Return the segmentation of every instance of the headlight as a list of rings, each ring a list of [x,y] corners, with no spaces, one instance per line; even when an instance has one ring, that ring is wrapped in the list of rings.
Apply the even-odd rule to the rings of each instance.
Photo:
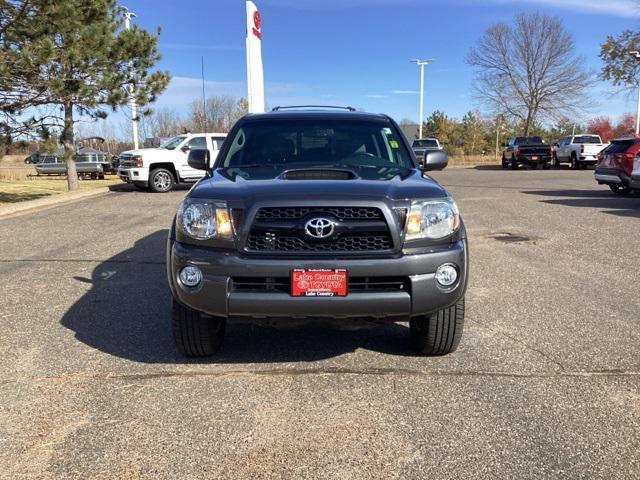
[[[141,155],[135,155],[131,157],[132,162],[135,167],[143,167],[143,160]]]
[[[186,199],[180,206],[177,217],[180,229],[187,235],[198,240],[207,240],[215,237],[222,238],[232,238],[232,229],[230,217],[227,209],[225,205],[199,200]]]
[[[445,198],[440,200],[420,201],[413,202],[407,221],[406,234],[406,239],[415,239],[419,238],[438,239],[444,238],[454,233],[460,227],[460,218],[458,208],[455,202],[450,198]]]

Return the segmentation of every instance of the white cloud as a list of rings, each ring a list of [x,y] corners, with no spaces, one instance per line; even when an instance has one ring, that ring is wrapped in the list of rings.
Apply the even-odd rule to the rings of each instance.
[[[394,90],[390,93],[397,95],[412,95],[419,94],[419,92],[418,91],[410,90]]]
[[[491,0],[497,4],[536,4],[571,10],[574,13],[591,13],[606,14],[614,16],[627,17],[636,17],[640,15],[640,4],[634,0]]]
[[[375,94],[370,94],[366,95],[367,98],[376,99],[381,99],[388,98],[388,96],[387,95]]]

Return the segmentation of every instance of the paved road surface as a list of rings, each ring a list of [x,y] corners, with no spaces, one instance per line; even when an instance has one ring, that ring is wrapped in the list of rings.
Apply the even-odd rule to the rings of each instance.
[[[592,181],[592,171],[505,171],[488,168],[454,168],[435,174],[457,198],[469,229],[472,266],[465,334],[457,354],[441,358],[422,358],[408,349],[408,326],[347,323],[321,324],[231,325],[221,354],[212,361],[187,362],[175,355],[169,328],[169,294],[164,275],[164,238],[173,213],[185,190],[161,196],[126,190],[37,213],[0,220],[0,455],[0,478],[208,478],[308,478],[312,479],[419,478],[640,478],[640,198],[618,198]],[[523,242],[503,242],[506,235],[528,237]]]

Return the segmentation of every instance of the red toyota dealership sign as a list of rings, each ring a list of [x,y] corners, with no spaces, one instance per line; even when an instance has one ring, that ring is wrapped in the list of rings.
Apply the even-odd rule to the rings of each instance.
[[[253,18],[254,22],[254,26],[252,30],[253,34],[258,38],[261,39],[261,17],[260,12],[256,10],[254,13]]]

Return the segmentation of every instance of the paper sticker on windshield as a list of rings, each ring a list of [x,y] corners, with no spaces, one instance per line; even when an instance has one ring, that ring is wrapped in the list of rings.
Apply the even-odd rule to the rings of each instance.
[[[390,147],[394,149],[398,149],[399,147],[398,142],[395,140],[390,140],[389,143]]]
[[[391,128],[386,127],[384,128],[383,129],[383,133],[387,135],[391,135],[392,133],[392,132]]]

